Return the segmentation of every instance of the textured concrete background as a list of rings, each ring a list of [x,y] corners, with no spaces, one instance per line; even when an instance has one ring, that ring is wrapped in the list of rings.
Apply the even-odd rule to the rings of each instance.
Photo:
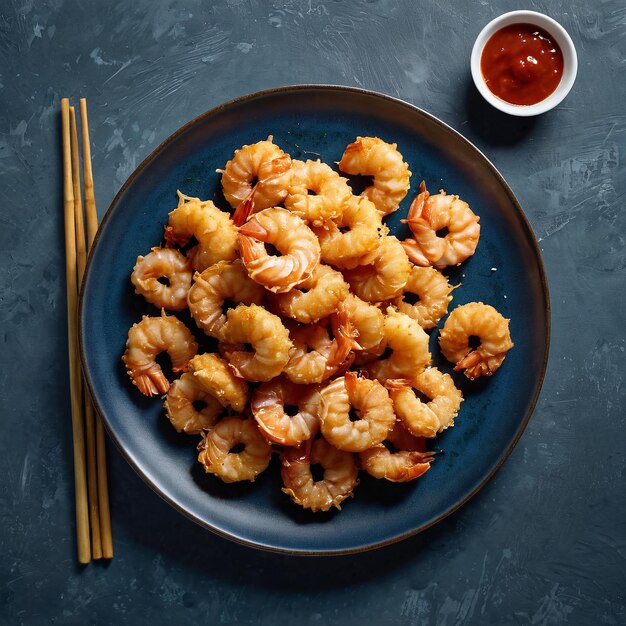
[[[626,139],[626,5],[619,0],[527,1],[524,6],[554,15],[570,31],[579,52],[579,77],[572,93],[558,109],[537,119],[512,120],[484,106],[470,83],[469,54],[474,37],[490,18],[520,6],[511,0],[320,2],[233,0],[213,3],[154,0],[79,2],[68,0],[3,0],[0,6],[0,398],[0,624],[416,624],[626,624],[626,496],[624,350]],[[541,243],[549,277],[553,309],[553,337],[549,370],[539,405],[521,442],[491,483],[459,512],[420,536],[377,552],[329,560],[292,558],[257,552],[221,540],[182,518],[152,493],[111,446],[110,471],[116,557],[112,563],[79,568],[75,561],[61,213],[59,101],[64,95],[89,98],[97,198],[101,215],[126,177],[159,142],[189,119],[230,98],[262,88],[301,82],[326,82],[362,86],[403,98],[432,112],[474,141],[499,167],[522,202]]]

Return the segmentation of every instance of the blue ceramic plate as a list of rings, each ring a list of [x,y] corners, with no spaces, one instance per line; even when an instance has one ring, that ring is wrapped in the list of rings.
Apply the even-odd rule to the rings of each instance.
[[[411,105],[380,94],[345,87],[303,86],[277,89],[246,96],[215,109],[190,122],[165,141],[137,169],[121,189],[104,218],[91,255],[83,287],[80,310],[80,335],[83,363],[93,398],[110,434],[131,465],[158,494],[184,514],[222,536],[256,547],[303,554],[332,554],[353,552],[382,546],[421,531],[457,509],[483,486],[505,459],[524,430],[539,393],[546,364],[549,339],[549,298],[540,252],[531,229],[515,197],[498,171],[471,143],[436,118]],[[451,281],[464,283],[454,293],[453,307],[473,300],[492,304],[508,319],[515,346],[494,378],[471,383],[455,372],[453,376],[466,397],[455,427],[438,438],[436,446],[445,450],[425,476],[413,484],[394,484],[362,476],[354,498],[345,503],[342,511],[312,514],[297,507],[282,493],[277,460],[254,483],[227,485],[204,472],[196,460],[196,438],[177,434],[164,416],[160,400],[144,398],[130,384],[121,360],[129,327],[144,314],[158,312],[133,293],[129,277],[137,256],[160,243],[168,213],[177,205],[176,190],[203,198],[217,198],[217,204],[226,209],[216,168],[222,167],[236,148],[272,135],[279,146],[299,160],[318,154],[326,164],[339,160],[346,145],[358,135],[377,136],[396,144],[413,172],[411,192],[388,223],[393,233],[403,238],[408,234],[401,222],[422,178],[433,192],[441,187],[464,198],[481,218],[481,239],[475,256],[451,273]],[[435,363],[451,372],[436,346],[437,330],[430,337]]]

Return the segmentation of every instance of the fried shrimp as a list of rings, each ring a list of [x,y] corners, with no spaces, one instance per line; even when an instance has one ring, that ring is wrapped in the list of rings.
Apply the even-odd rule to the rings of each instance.
[[[154,247],[148,255],[139,257],[131,275],[131,281],[135,287],[136,293],[144,296],[147,301],[160,308],[179,311],[187,308],[187,294],[191,286],[192,276],[191,266],[187,258],[179,251],[169,248]],[[164,279],[165,283],[160,281]]]
[[[411,174],[407,165],[397,148],[397,144],[389,144],[378,138],[366,137],[357,137],[356,142],[349,144],[346,149],[339,164],[339,169],[347,174],[356,175],[373,176],[373,183],[362,194],[374,203],[377,209],[386,215],[397,210],[408,191]]]
[[[309,160],[305,161],[292,160],[291,179],[287,196],[285,200],[285,207],[309,223],[318,224],[341,215],[345,203],[352,193],[346,179],[341,177],[327,165],[318,160],[314,161]]]
[[[193,374],[185,373],[170,386],[164,405],[167,417],[178,432],[183,432],[187,434],[198,434],[213,427],[223,409],[219,401],[194,380]]]
[[[395,306],[399,311],[413,318],[425,329],[434,328],[439,320],[447,313],[449,303],[452,299],[451,292],[457,287],[450,285],[447,279],[442,273],[431,267],[411,266],[409,277],[402,294],[391,300],[391,304]]]
[[[508,351],[514,346],[509,331],[509,320],[504,318],[494,307],[478,302],[473,302],[455,308],[446,321],[440,335],[440,345],[442,352],[448,361],[454,363],[456,371],[463,370],[466,377],[473,380],[481,376],[491,376],[502,364]],[[477,348],[471,348],[470,343],[471,338],[476,338],[480,343]]]
[[[335,379],[320,391],[319,417],[322,434],[330,443],[339,449],[354,452],[361,452],[383,441],[395,421],[392,402],[385,388],[377,381],[359,377],[353,372],[347,372],[343,377]]]
[[[380,443],[359,454],[362,469],[375,478],[383,478],[395,483],[405,483],[424,475],[429,469],[434,457],[432,452],[418,452],[411,450],[400,450],[392,452],[386,448],[384,444]]]
[[[370,302],[380,302],[397,296],[405,286],[410,274],[410,263],[402,246],[395,236],[385,236],[381,240],[376,251],[362,259],[365,263],[353,269],[345,271],[344,276],[351,286],[354,293],[363,300]]]
[[[395,413],[410,433],[418,437],[432,438],[444,430],[454,425],[454,420],[460,408],[463,399],[461,391],[457,389],[451,377],[441,372],[436,367],[425,368],[422,373],[408,380],[404,379],[388,380],[386,386],[393,401]],[[422,400],[415,392],[424,395],[427,400]]]
[[[137,258],[131,277],[136,292],[161,309],[161,317],[146,316],[129,330],[123,361],[133,383],[144,395],[162,394],[167,417],[177,432],[202,435],[197,458],[204,468],[227,482],[252,480],[269,465],[273,450],[279,452],[284,493],[301,506],[312,511],[328,511],[352,495],[360,468],[379,479],[403,484],[427,473],[435,456],[425,445],[453,426],[464,399],[451,376],[432,366],[428,332],[449,315],[439,335],[441,353],[470,379],[495,373],[512,347],[508,321],[492,307],[476,301],[448,312],[454,289],[441,270],[461,263],[475,252],[480,236],[479,219],[465,201],[443,192],[430,196],[423,181],[405,220],[387,218],[405,199],[412,174],[397,146],[375,137],[359,137],[347,147],[339,163],[293,159],[269,138],[239,148],[220,172],[224,196],[232,208],[223,213],[213,202],[178,193],[178,207],[169,214],[164,236],[166,243]],[[183,311],[187,307],[198,328],[211,338],[200,355],[191,330],[164,310]],[[401,242],[389,230],[398,220],[409,225],[411,238]],[[371,181],[365,191],[354,196],[359,174]],[[172,368],[163,367],[160,352],[169,352]],[[177,379],[169,384],[171,370]]]
[[[458,265],[474,254],[480,237],[479,217],[471,210],[468,204],[455,195],[448,195],[442,190],[437,195],[430,195],[422,181],[419,194],[412,203],[406,220],[415,238],[404,241],[404,248],[411,261],[417,265],[424,266],[432,265],[438,268]],[[446,236],[440,237],[437,232],[447,230]]]
[[[302,323],[313,323],[334,313],[349,294],[349,286],[344,280],[341,273],[323,264],[318,264],[308,278],[288,292],[277,294],[273,297],[273,301],[281,315],[292,318]]]
[[[271,291],[277,293],[287,292],[310,276],[320,259],[320,246],[316,236],[301,218],[285,209],[279,208],[268,208],[256,214],[240,228],[238,236],[242,259],[250,277]],[[266,243],[274,246],[281,255],[275,256],[267,252]]]
[[[221,261],[194,276],[194,283],[188,293],[187,300],[191,314],[197,324],[207,335],[220,339],[222,338],[222,331],[227,318],[223,310],[225,303],[258,304],[262,302],[265,291],[262,286],[250,279],[240,260],[234,261]]]
[[[171,368],[174,373],[187,371],[189,361],[197,352],[197,344],[188,328],[174,316],[167,316],[163,310],[160,317],[143,316],[142,320],[132,326],[128,333],[126,348],[122,358],[132,382],[143,394],[148,396],[167,393],[170,385],[160,366],[156,361],[156,357],[163,352],[167,352],[171,361]]]
[[[360,463],[362,468],[375,478],[384,479],[394,482],[408,482],[421,476],[430,468],[430,464],[434,459],[434,454],[430,452],[425,452],[420,444],[423,440],[411,437],[404,429],[400,422],[396,422],[394,426],[389,432],[385,441],[359,454]]]
[[[178,191],[179,203],[177,208],[169,214],[169,220],[165,230],[165,238],[169,245],[186,246],[193,237],[197,239],[198,245],[189,250],[188,255],[194,269],[200,271],[222,260],[234,260],[237,256],[237,230],[229,215],[218,209],[210,200],[202,201],[198,198],[189,197]]]
[[[342,301],[342,309],[346,317],[355,329],[356,333],[355,338],[361,351],[368,351],[377,348],[384,339],[384,318],[383,314],[379,308],[362,300],[353,294],[349,294],[347,298]],[[384,350],[384,346],[380,353]]]
[[[319,428],[319,422],[317,416],[317,408],[319,401],[319,395],[315,388],[296,385],[285,379],[279,378],[260,385],[253,394],[251,402],[251,409],[260,431],[269,441],[285,446],[296,446],[314,436]]]
[[[198,384],[220,402],[222,406],[231,408],[236,412],[242,412],[247,404],[249,396],[248,387],[245,381],[235,375],[227,363],[218,354],[206,353],[195,356],[189,363],[189,369]]]
[[[227,162],[224,170],[218,170],[222,175],[221,181],[225,198],[233,208],[237,209],[254,192],[254,209],[259,210],[280,204],[286,197],[291,176],[291,158],[273,143],[273,139],[270,135],[267,140],[244,146],[235,151],[233,158]]]
[[[319,383],[337,373],[339,369],[349,367],[353,357],[352,352],[355,333],[351,324],[344,316],[338,314],[314,324],[303,326],[292,324],[289,331],[293,346],[289,352],[289,360],[284,369],[286,376],[294,383],[302,385],[306,384]]]
[[[289,360],[289,352],[293,345],[289,338],[289,334],[279,317],[254,304],[249,306],[241,305],[227,312],[227,321],[223,330],[224,343],[220,345],[220,349],[238,375],[250,381],[267,381],[279,375]],[[252,352],[246,350],[245,344],[250,344]]]
[[[340,504],[351,495],[358,482],[358,471],[353,454],[338,450],[321,438],[312,442],[309,448],[310,441],[297,448],[288,448],[283,452],[281,472],[284,487],[282,491],[291,497],[296,504],[313,511],[327,511],[333,506],[340,510]],[[322,479],[317,481],[312,477],[311,466],[320,465],[324,470]]]
[[[247,480],[254,481],[257,476],[268,467],[271,457],[271,446],[259,432],[254,420],[237,417],[227,417],[218,422],[214,428],[205,435],[198,446],[199,453],[198,460],[203,466],[207,473],[215,474],[225,482],[229,483]],[[242,451],[235,451],[240,447]]]
[[[382,223],[382,216],[371,202],[365,198],[352,197],[345,203],[342,214],[331,220],[327,220],[323,225],[313,227],[313,231],[318,237],[321,250],[321,257],[324,262],[341,269],[353,268],[361,263],[361,258],[377,247],[381,234],[385,234],[389,231]]]
[[[389,378],[410,377],[419,373],[430,363],[431,357],[429,350],[429,337],[420,325],[412,318],[389,307],[384,322],[384,335],[386,350],[391,352],[390,356],[378,360],[369,365],[368,370],[371,376],[384,383]]]

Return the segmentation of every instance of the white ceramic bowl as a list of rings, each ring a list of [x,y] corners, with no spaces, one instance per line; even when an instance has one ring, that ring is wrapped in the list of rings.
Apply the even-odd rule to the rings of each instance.
[[[508,114],[525,117],[541,114],[555,107],[566,97],[574,83],[577,72],[577,54],[571,38],[565,29],[552,18],[537,12],[525,10],[518,10],[501,15],[487,24],[479,34],[472,49],[471,60],[471,71],[474,82],[481,95],[494,107]],[[518,105],[509,103],[501,99],[492,93],[487,86],[481,70],[481,56],[485,45],[492,35],[500,29],[510,25],[519,23],[530,23],[546,31],[554,38],[561,49],[563,56],[563,74],[560,82],[555,91],[542,101],[532,105]]]

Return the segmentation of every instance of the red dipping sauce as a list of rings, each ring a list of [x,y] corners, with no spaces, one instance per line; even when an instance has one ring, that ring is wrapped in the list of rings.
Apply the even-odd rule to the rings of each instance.
[[[509,103],[519,105],[533,105],[545,99],[556,90],[563,74],[563,56],[559,46],[549,33],[531,24],[521,23],[504,27],[493,34],[484,47],[481,57],[481,70],[487,86],[494,95]]]

